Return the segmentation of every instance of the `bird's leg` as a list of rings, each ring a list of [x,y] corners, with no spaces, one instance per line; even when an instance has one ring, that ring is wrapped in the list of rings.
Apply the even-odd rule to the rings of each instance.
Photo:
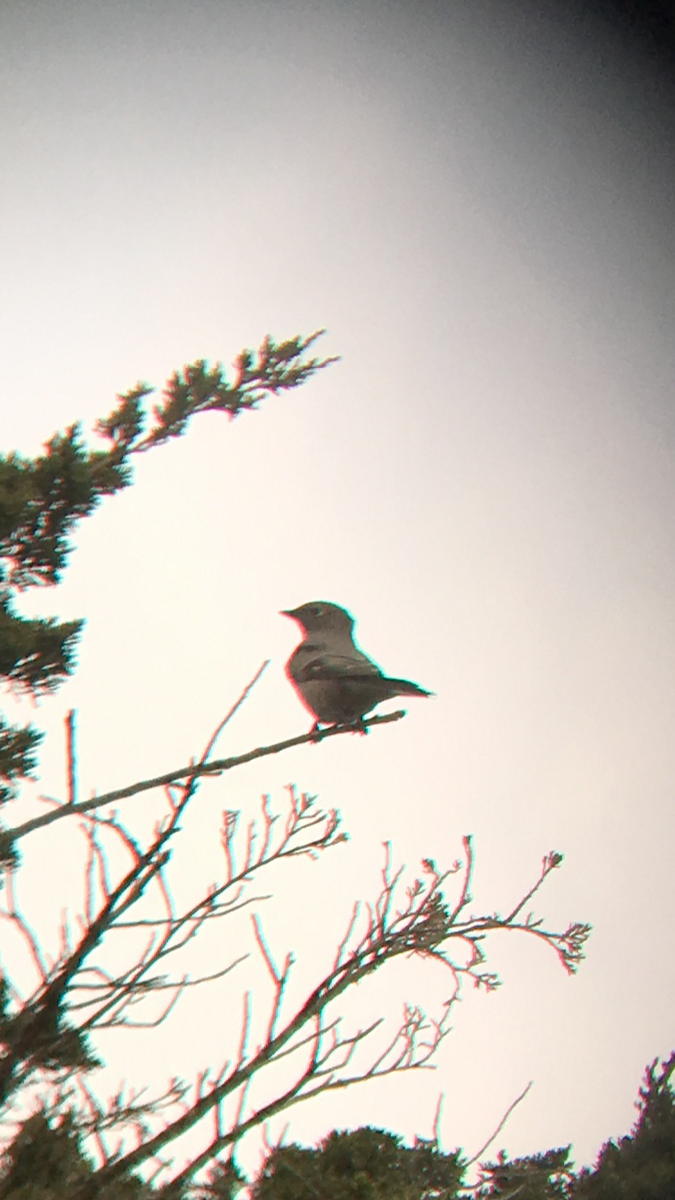
[[[365,724],[362,716],[351,722],[344,723],[336,722],[329,724],[322,724],[317,720],[312,727],[309,735],[312,741],[316,743],[320,742],[323,738],[324,734],[330,730],[341,727],[351,730],[364,736],[368,734],[368,729]]]

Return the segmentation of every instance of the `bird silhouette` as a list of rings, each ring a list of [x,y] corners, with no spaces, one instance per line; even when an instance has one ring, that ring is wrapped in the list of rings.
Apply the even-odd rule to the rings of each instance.
[[[287,662],[286,671],[302,702],[315,719],[314,732],[320,725],[349,723],[362,724],[362,718],[381,702],[399,695],[428,697],[433,694],[411,681],[386,676],[375,663],[359,650],[353,639],[354,620],[348,611],[335,604],[324,601],[314,601],[283,612],[300,626],[304,637]]]

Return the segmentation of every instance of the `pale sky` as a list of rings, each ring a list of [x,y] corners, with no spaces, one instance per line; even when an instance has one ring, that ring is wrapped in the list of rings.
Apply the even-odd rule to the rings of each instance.
[[[327,327],[321,350],[342,360],[305,386],[230,424],[216,414],[198,417],[182,440],[136,460],[135,483],[82,524],[62,587],[24,597],[23,612],[87,617],[76,677],[37,709],[6,710],[45,729],[40,790],[64,794],[63,715],[77,708],[82,796],[185,765],[266,657],[273,663],[219,747],[229,755],[306,731],[308,719],[282,674],[297,633],[278,611],[316,598],[336,601],[356,615],[359,643],[387,672],[417,680],[437,697],[409,704],[405,721],[256,763],[204,788],[175,857],[196,887],[217,871],[214,844],[223,807],[254,814],[264,791],[281,805],[288,781],[340,809],[351,840],[320,861],[279,874],[277,895],[263,913],[277,957],[295,948],[298,988],[316,982],[326,949],[337,945],[355,899],[376,896],[385,838],[413,873],[423,855],[449,866],[472,832],[477,858],[475,909],[508,909],[536,878],[543,854],[557,848],[566,859],[537,902],[549,925],[588,920],[595,928],[579,976],[569,979],[547,948],[512,937],[488,943],[488,965],[504,978],[495,996],[466,991],[435,1070],[362,1087],[286,1113],[290,1138],[311,1143],[333,1128],[369,1124],[429,1137],[439,1092],[445,1092],[441,1144],[474,1153],[530,1078],[535,1085],[496,1143],[517,1156],[572,1142],[578,1164],[592,1161],[605,1138],[627,1133],[644,1064],[673,1049],[673,835],[675,607],[673,136],[659,75],[600,28],[563,21],[557,4],[300,2],[75,3],[6,5],[0,17],[3,449],[33,454],[54,431],[80,419],[88,430],[139,377],[160,387],[172,370],[198,357],[230,361],[243,346]],[[169,1030],[100,1040],[113,1062],[104,1082],[160,1083],[228,1056],[237,1044],[241,992],[263,976],[247,965],[225,983],[186,1001]],[[79,835],[64,826],[26,840],[25,901],[46,939],[81,863]],[[402,964],[346,1006],[354,1022],[414,999],[436,1013],[448,985],[436,972]],[[131,822],[158,814],[154,799],[137,797],[120,814]],[[6,816],[15,824],[36,810],[30,789]]]

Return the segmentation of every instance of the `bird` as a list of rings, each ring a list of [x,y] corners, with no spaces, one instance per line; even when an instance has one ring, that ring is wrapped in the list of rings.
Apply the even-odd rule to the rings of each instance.
[[[305,636],[286,663],[286,673],[303,704],[316,719],[312,732],[317,733],[321,725],[354,724],[364,732],[363,717],[381,702],[398,695],[423,696],[434,695],[413,682],[385,676],[377,665],[357,648],[353,639],[354,619],[348,611],[336,604],[324,601],[313,601],[280,613],[296,621]]]

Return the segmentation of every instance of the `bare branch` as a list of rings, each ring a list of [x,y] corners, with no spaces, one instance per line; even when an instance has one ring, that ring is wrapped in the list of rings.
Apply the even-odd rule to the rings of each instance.
[[[369,1079],[411,1070],[431,1068],[437,1048],[449,1032],[449,1013],[457,998],[462,977],[489,988],[497,985],[495,977],[480,970],[484,959],[479,943],[493,929],[519,929],[544,939],[560,954],[563,941],[572,935],[546,932],[530,920],[517,921],[522,903],[504,919],[493,916],[460,917],[468,904],[471,872],[470,841],[465,839],[467,855],[458,902],[449,909],[440,890],[460,869],[458,862],[442,874],[429,859],[422,861],[422,875],[406,886],[400,870],[393,870],[387,846],[380,894],[366,909],[369,915],[365,930],[356,934],[357,908],[353,908],[347,929],[327,974],[298,1008],[281,1022],[281,1002],[293,961],[289,954],[281,970],[264,936],[259,919],[254,922],[255,937],[274,988],[264,1044],[249,1050],[248,1039],[252,1016],[251,996],[247,992],[237,1058],[233,1065],[222,1071],[218,1081],[201,1087],[193,1106],[108,1167],[98,1183],[153,1157],[217,1109],[213,1136],[210,1142],[174,1180],[185,1181],[217,1154],[232,1146],[250,1130],[295,1103]],[[330,1016],[339,997],[389,960],[407,953],[438,962],[451,972],[454,986],[438,1020],[425,1014],[418,1006],[406,1005],[402,1022],[383,1048],[373,1049],[361,1065],[351,1065],[382,1023],[379,1019],[353,1033],[342,1032],[340,1018]],[[284,1092],[245,1115],[244,1106],[249,1081],[283,1059],[298,1063],[297,1077]],[[305,800],[291,794],[290,816],[276,850],[270,850],[270,837],[266,833],[261,852],[274,856],[300,825],[306,810]],[[228,1130],[222,1127],[223,1102],[231,1094],[238,1094],[237,1117]],[[252,835],[248,830],[245,869],[251,869]],[[234,874],[234,857],[230,846],[228,875]],[[263,821],[269,816],[266,798],[263,802]],[[396,891],[402,891],[402,905],[396,905]]]
[[[33,818],[6,832],[15,841],[66,816],[76,813],[88,813],[95,809],[144,792],[169,785],[184,779],[219,775],[261,757],[270,756],[307,743],[316,744],[326,738],[355,732],[353,725],[335,725],[315,733],[309,733],[264,747],[260,747],[241,755],[214,761],[199,766],[191,765],[148,780],[141,781],[73,805],[62,804],[50,797],[41,797],[47,802],[57,806],[52,811]],[[400,710],[393,713],[376,715],[362,723],[365,728],[397,721],[406,716],[405,711]]]
[[[103,1166],[71,1199],[85,1200],[113,1179],[146,1163],[157,1175],[171,1169],[166,1150],[197,1124],[211,1128],[209,1142],[173,1181],[184,1181],[255,1127],[297,1102],[369,1079],[432,1067],[434,1054],[449,1031],[449,1015],[465,978],[488,989],[498,986],[496,976],[483,970],[482,942],[492,930],[521,930],[549,944],[569,971],[578,965],[590,927],[575,923],[559,934],[523,911],[561,856],[547,855],[538,879],[508,915],[469,915],[473,861],[471,838],[465,837],[465,859],[442,873],[431,859],[423,860],[420,873],[406,884],[403,866],[396,868],[387,842],[379,893],[372,902],[354,904],[345,931],[326,974],[292,1013],[284,1002],[294,959],[290,950],[282,960],[268,945],[258,913],[253,918],[254,936],[273,987],[261,1045],[249,1045],[254,1013],[251,992],[246,991],[237,1054],[216,1073],[201,1071],[191,1101],[182,1092],[177,1114],[169,1106],[158,1128],[154,1109],[125,1120],[120,1101],[84,1104]],[[87,860],[79,940],[73,948],[66,918],[61,921],[59,958],[52,965],[40,953],[36,936],[18,912],[11,882],[7,918],[14,922],[32,951],[39,983],[30,1003],[35,1023],[48,1008],[80,1017],[79,1034],[116,1026],[152,1028],[162,1024],[187,988],[222,979],[248,956],[243,955],[194,978],[185,971],[166,973],[165,961],[191,944],[209,923],[265,898],[252,895],[251,882],[270,864],[305,853],[313,856],[343,840],[338,813],[319,810],[313,798],[289,786],[286,816],[273,812],[269,796],[262,797],[260,817],[238,831],[238,813],[224,812],[221,839],[223,858],[222,876],[180,912],[175,905],[169,875],[169,847],[202,775],[219,773],[267,753],[318,739],[314,733],[221,762],[207,762],[218,736],[265,669],[263,665],[210,738],[200,760],[184,770],[82,803],[65,805],[20,829],[26,832],[72,811],[84,814]],[[421,957],[450,971],[452,988],[438,1016],[429,1016],[417,1005],[406,1005],[399,1028],[385,1033],[384,1047],[373,1037],[384,1022],[380,1018],[352,1032],[343,1031],[335,1006],[344,993],[400,955]],[[114,813],[103,818],[92,809],[151,787],[162,787],[167,811],[144,848]],[[93,953],[110,933],[141,930],[144,945],[134,947],[132,961],[115,975]],[[250,1082],[284,1059],[294,1078],[286,1090],[249,1110]],[[20,1066],[20,1081],[45,1080],[50,1070],[60,1088],[65,1072],[33,1063],[28,1056]],[[127,868],[115,883],[109,847],[127,856]],[[104,1135],[113,1117],[121,1132],[119,1144],[111,1151]],[[454,907],[445,900],[444,890],[457,875]],[[354,731],[350,725],[322,730],[318,738]],[[228,1097],[235,1102],[234,1120],[223,1120]],[[371,719],[369,725],[401,718],[402,712]],[[145,1001],[158,1003],[162,1006],[146,1015]],[[14,1072],[16,1064],[6,1059],[7,1071]]]

